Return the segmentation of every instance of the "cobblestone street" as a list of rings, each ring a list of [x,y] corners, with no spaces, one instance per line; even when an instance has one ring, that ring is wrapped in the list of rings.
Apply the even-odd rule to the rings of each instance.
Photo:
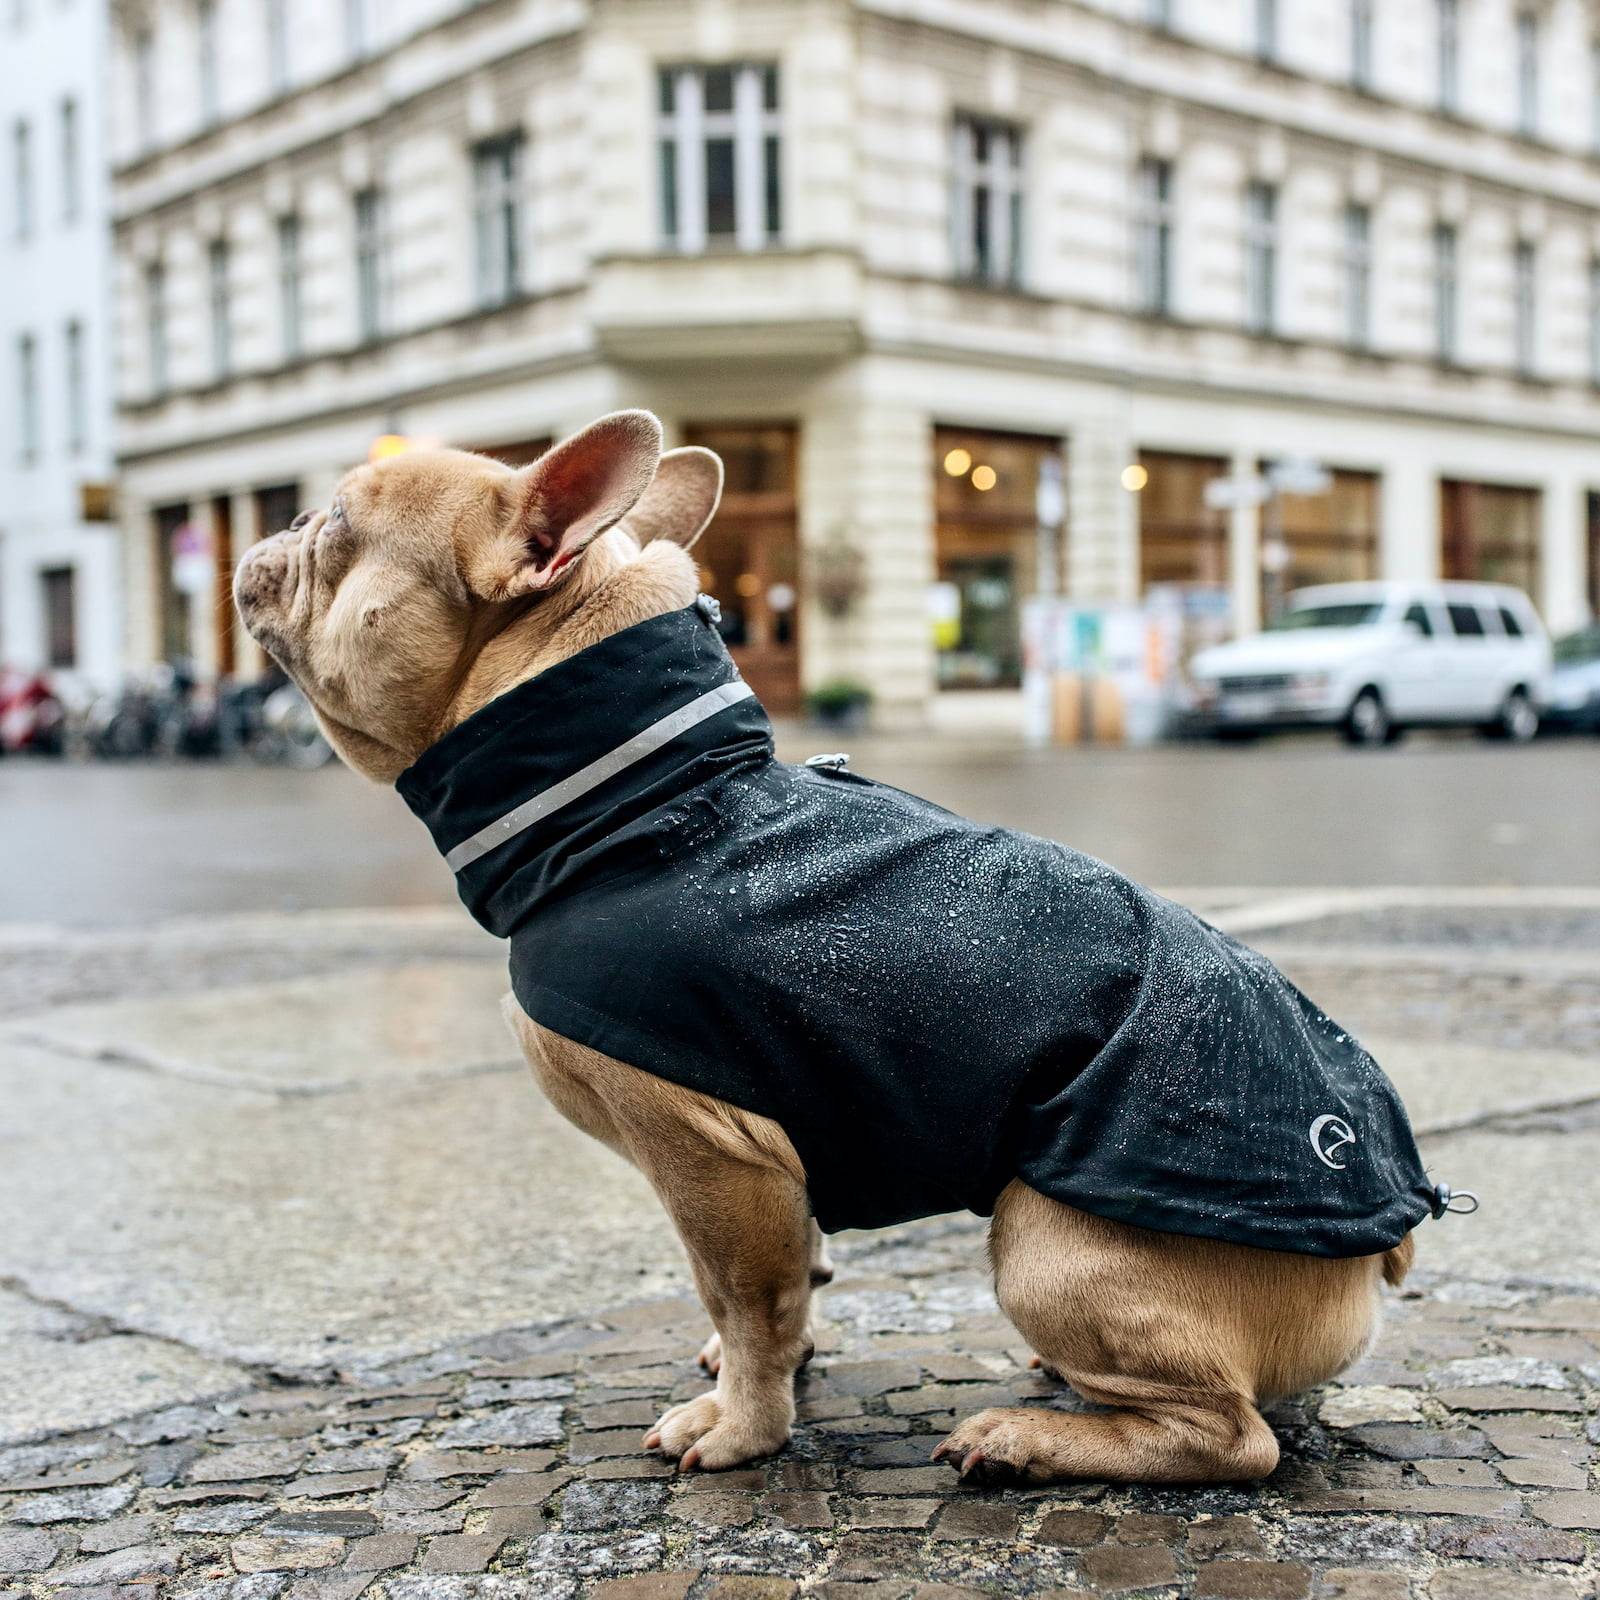
[[[1199,910],[1263,948],[1372,1046],[1406,1095],[1429,1162],[1485,1199],[1478,1217],[1423,1225],[1416,1271],[1373,1354],[1340,1383],[1273,1412],[1284,1461],[1265,1486],[1183,1490],[1071,1484],[1024,1492],[967,1490],[928,1454],[955,1418],[991,1404],[1078,1404],[1027,1364],[1028,1352],[992,1302],[977,1221],[946,1219],[842,1240],[792,1446],[770,1464],[724,1475],[679,1475],[640,1444],[662,1407],[705,1388],[693,1358],[706,1329],[676,1246],[643,1183],[545,1107],[499,1028],[500,952],[453,912],[330,913],[171,922],[128,933],[7,933],[0,1066],[8,1115],[0,1164],[0,1596],[301,1600],[727,1596],[894,1600],[910,1594],[1154,1593],[1223,1599],[1580,1600],[1595,1593],[1600,1504],[1591,1462],[1600,1451],[1600,892],[1478,890],[1185,892]]]

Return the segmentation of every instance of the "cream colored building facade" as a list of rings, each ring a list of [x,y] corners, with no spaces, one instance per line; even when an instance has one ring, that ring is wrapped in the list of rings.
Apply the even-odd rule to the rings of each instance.
[[[204,559],[219,569],[293,504],[313,504],[385,434],[502,450],[512,461],[609,407],[650,405],[676,438],[706,438],[736,460],[723,542],[706,547],[710,581],[734,605],[741,646],[778,700],[841,675],[870,683],[886,720],[915,721],[945,684],[1012,681],[1017,603],[1051,581],[1083,601],[1131,601],[1157,580],[1219,584],[1241,624],[1256,621],[1274,576],[1516,576],[1559,632],[1593,613],[1600,556],[1600,9],[1585,0],[845,0],[406,0],[387,6],[268,0],[117,0],[113,91],[122,519],[133,661],[188,648],[208,667],[249,667],[193,573]],[[1338,492],[1321,500],[1207,509],[1203,482],[1307,457],[1334,471]],[[1065,527],[1054,543],[1033,529],[1033,480],[1047,456],[1062,464]],[[174,543],[186,552],[186,596],[172,585]],[[946,620],[937,651],[929,596]]]

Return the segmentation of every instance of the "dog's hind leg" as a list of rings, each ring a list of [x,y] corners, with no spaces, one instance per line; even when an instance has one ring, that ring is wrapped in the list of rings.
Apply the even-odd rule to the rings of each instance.
[[[934,1453],[977,1481],[1041,1481],[1077,1477],[1156,1482],[1230,1481],[1264,1477],[1279,1459],[1276,1439],[1258,1410],[1258,1402],[1323,1381],[1361,1354],[1374,1323],[1382,1257],[1328,1260],[1158,1233],[1086,1215],[1013,1182],[997,1204],[991,1239],[998,1299],[1046,1365],[1105,1411],[1073,1414],[1035,1406],[984,1411],[960,1424]]]

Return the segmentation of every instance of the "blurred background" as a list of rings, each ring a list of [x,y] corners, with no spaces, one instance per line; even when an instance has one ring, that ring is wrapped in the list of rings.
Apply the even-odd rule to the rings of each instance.
[[[228,595],[233,563],[360,461],[443,441],[521,464],[605,409],[642,404],[727,463],[727,497],[698,553],[733,653],[774,714],[910,742],[966,804],[975,771],[1040,753],[1000,815],[1041,826],[1069,780],[1096,784],[1073,824],[1093,847],[1128,788],[1103,748],[1307,728],[1379,748],[1411,728],[1448,727],[1511,741],[1600,726],[1600,24],[1584,0],[694,0],[398,0],[8,0],[0,59],[5,220],[0,246],[0,748],[88,759],[232,757],[309,768],[330,759],[306,707],[238,627]],[[265,780],[201,776],[145,801],[148,776],[88,777],[33,780],[45,818],[93,793],[106,818],[193,803],[216,829]],[[1450,855],[1505,827],[1565,839],[1584,757],[1535,750]],[[1401,856],[1422,838],[1341,762],[1311,784],[1367,809]],[[1304,739],[1227,769],[1273,816]],[[1183,795],[1208,756],[1189,743],[1136,769],[1164,794]],[[1438,782],[1473,787],[1491,758],[1458,736]],[[1217,867],[1229,881],[1338,877],[1291,857],[1267,871]],[[291,786],[292,804],[356,805],[344,780]],[[1168,859],[1134,849],[1123,864],[1173,878]]]

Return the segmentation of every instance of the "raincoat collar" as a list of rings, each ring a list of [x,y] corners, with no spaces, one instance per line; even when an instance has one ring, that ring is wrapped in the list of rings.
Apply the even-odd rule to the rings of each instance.
[[[551,896],[626,866],[659,828],[681,819],[674,813],[715,775],[772,760],[771,724],[738,673],[714,625],[714,605],[701,602],[616,633],[500,696],[441,738],[396,780],[396,787],[455,872],[461,897],[476,919],[492,933],[507,938],[527,915]]]

